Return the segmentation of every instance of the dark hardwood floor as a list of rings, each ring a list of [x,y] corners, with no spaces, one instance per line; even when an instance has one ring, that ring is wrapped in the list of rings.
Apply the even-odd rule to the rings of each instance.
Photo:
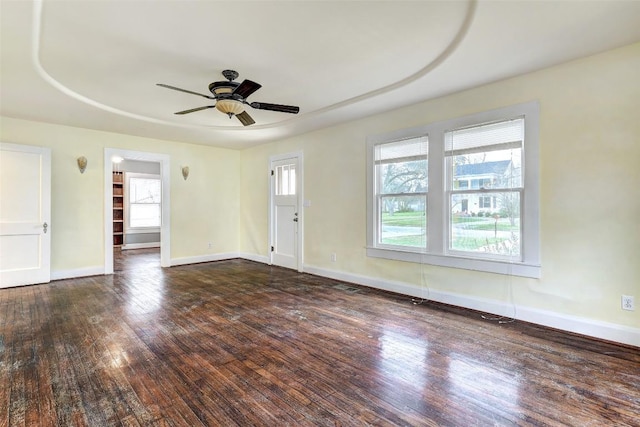
[[[640,350],[568,334],[520,322],[500,324],[483,319],[479,313],[430,302],[414,305],[410,298],[242,260],[236,260],[160,269],[158,251],[142,250],[116,257],[116,275],[57,281],[50,284],[0,290],[0,426],[105,426],[109,425],[242,426],[509,426],[513,425],[558,426],[640,425]]]

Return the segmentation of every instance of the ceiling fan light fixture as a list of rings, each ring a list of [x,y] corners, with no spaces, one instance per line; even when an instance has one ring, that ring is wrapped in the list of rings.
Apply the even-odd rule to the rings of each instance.
[[[231,70],[225,70],[221,73],[228,81],[218,81],[210,83],[208,88],[213,96],[208,95],[160,83],[157,84],[158,86],[218,101],[215,105],[208,105],[177,112],[173,114],[183,115],[211,108],[215,108],[219,111],[228,115],[230,119],[234,116],[245,126],[249,126],[256,123],[245,108],[245,104],[250,106],[255,109],[297,114],[301,108],[296,106],[275,104],[259,102],[248,102],[246,99],[263,86],[253,81],[246,79],[239,83],[234,81],[238,76],[238,72]]]
[[[240,113],[244,111],[244,105],[239,101],[231,99],[222,99],[217,102],[215,108],[220,111],[228,115],[231,117]]]

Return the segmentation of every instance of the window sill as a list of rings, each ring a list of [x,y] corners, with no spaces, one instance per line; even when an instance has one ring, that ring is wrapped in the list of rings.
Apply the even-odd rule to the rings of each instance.
[[[145,234],[156,233],[160,233],[161,230],[160,227],[149,227],[147,228],[139,227],[137,228],[126,228],[125,231],[128,234]]]
[[[367,247],[367,256],[377,258],[382,258],[400,261],[418,263],[485,272],[539,279],[541,276],[541,266],[522,262],[513,262],[448,255],[399,250],[395,250]]]

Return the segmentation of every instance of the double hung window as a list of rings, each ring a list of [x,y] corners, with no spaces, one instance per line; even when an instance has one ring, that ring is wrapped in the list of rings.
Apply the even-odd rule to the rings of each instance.
[[[126,188],[125,192],[126,200],[125,204],[126,220],[126,229],[131,230],[142,229],[147,230],[161,227],[161,181],[159,176],[155,175],[132,173],[126,173]]]
[[[367,254],[370,256],[539,278],[538,155],[538,104],[532,102],[368,138],[368,164]]]
[[[524,191],[522,176],[523,142],[524,138],[524,118],[516,118],[488,124],[483,124],[445,132],[445,156],[448,211],[448,250],[494,258],[507,257],[521,262],[521,202]],[[459,186],[460,181],[471,181],[471,186]]]
[[[423,249],[426,243],[427,197],[428,180],[427,175],[427,157],[428,141],[426,137],[419,137],[406,140],[377,145],[375,149],[376,191],[377,237],[377,243],[391,247]]]

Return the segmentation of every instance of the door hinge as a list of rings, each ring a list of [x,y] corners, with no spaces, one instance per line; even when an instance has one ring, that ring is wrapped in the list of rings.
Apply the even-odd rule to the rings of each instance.
[[[271,176],[274,176],[274,170],[271,170]]]
[[[274,246],[271,246],[271,252],[274,252]]]

